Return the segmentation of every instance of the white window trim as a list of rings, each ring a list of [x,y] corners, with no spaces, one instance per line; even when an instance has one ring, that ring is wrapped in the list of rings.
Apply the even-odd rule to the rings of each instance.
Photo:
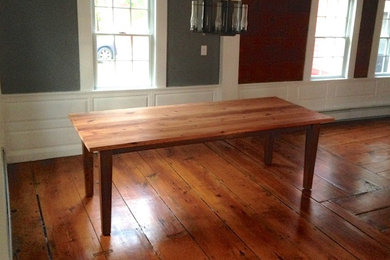
[[[167,61],[167,39],[168,17],[168,0],[155,0],[155,14],[154,25],[155,33],[154,44],[155,48],[154,53],[154,78],[152,79],[155,87],[160,88],[166,88]]]
[[[309,25],[308,32],[306,49],[305,58],[304,71],[303,80],[306,81],[311,81],[311,73],[313,62],[313,56],[314,52],[315,40],[316,23],[318,12],[318,8],[319,2],[317,1],[311,1],[311,9],[309,21]]]
[[[390,77],[390,75],[388,74],[376,75],[375,71],[376,69],[376,64],[378,56],[378,52],[379,46],[382,23],[384,11],[385,1],[387,0],[379,0],[378,4],[378,8],[377,10],[375,26],[373,35],[372,48],[371,46],[370,61],[369,65],[368,78],[372,79],[378,77],[376,78]]]
[[[78,18],[79,44],[80,74],[80,91],[85,92],[100,91],[95,89],[94,56],[93,29],[93,0],[77,0]],[[154,0],[155,4],[154,8],[155,12],[154,27],[155,31],[153,40],[154,42],[154,60],[152,84],[151,88],[165,88],[166,84],[167,36],[167,24],[168,4],[168,0]],[[129,88],[130,92],[133,89]]]
[[[358,45],[361,21],[363,9],[363,0],[355,0],[356,10],[353,18],[354,20],[352,31],[352,37],[351,35],[352,40],[350,48],[350,52],[348,60],[349,64],[347,64],[347,70],[346,77],[349,79],[355,78],[354,77],[355,68],[356,64],[356,60]]]
[[[351,38],[350,51],[349,56],[346,61],[347,63],[346,67],[347,71],[345,77],[341,78],[333,78],[335,77],[312,79],[311,75],[313,60],[315,40],[316,25],[317,19],[319,1],[311,1],[311,11],[309,20],[309,24],[307,42],[306,48],[304,70],[303,81],[320,81],[335,80],[342,79],[353,78],[355,66],[358,42],[362,12],[363,4],[363,0],[355,0],[356,10],[354,14],[352,25],[352,31]]]

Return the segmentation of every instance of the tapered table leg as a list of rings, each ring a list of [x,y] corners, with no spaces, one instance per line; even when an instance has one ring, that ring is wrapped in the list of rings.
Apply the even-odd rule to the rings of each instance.
[[[94,184],[93,175],[93,153],[89,152],[83,142],[82,146],[83,150],[83,157],[84,171],[85,191],[87,197],[92,197],[93,195],[93,188]]]
[[[266,137],[264,147],[264,162],[266,165],[270,165],[272,164],[273,148],[275,136],[274,132],[270,132],[266,134]]]
[[[304,166],[303,188],[305,189],[309,189],[309,191],[312,187],[314,170],[318,145],[320,127],[319,123],[318,125],[313,125],[307,126],[306,131],[305,153]]]
[[[100,202],[101,216],[102,232],[104,236],[109,236],[111,232],[111,218],[112,196],[112,151],[111,150],[107,151],[101,151],[100,154]]]

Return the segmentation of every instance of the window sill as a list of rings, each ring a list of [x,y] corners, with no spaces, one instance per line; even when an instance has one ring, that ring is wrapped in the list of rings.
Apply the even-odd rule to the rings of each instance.
[[[329,78],[310,78],[310,81],[331,81],[335,80],[334,81],[342,80],[346,80],[349,78],[341,77],[333,77]]]
[[[95,87],[93,90],[93,91],[100,92],[121,91],[130,91],[147,90],[152,90],[160,88],[156,86],[151,86],[145,85],[147,86],[140,86],[122,87],[115,86],[111,87]]]
[[[390,74],[375,74],[375,78],[390,78]]]

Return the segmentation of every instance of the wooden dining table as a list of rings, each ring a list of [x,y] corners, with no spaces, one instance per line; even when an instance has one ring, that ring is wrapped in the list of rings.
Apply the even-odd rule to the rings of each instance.
[[[282,130],[297,128],[305,128],[306,134],[304,160],[303,189],[311,189],[312,185],[320,128],[321,124],[333,121],[332,117],[319,113],[276,97],[259,98],[163,106],[135,108],[72,114],[68,115],[82,142],[86,197],[93,197],[93,167],[94,153],[99,153],[100,163],[100,206],[102,230],[103,235],[110,235],[111,231],[112,173],[112,156],[118,153],[129,152],[217,140],[255,135],[262,133],[266,135],[264,146],[264,162],[269,166],[272,162],[272,153],[275,134]]]

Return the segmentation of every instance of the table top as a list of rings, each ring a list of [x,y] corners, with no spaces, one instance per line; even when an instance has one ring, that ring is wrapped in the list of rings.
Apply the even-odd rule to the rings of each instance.
[[[332,117],[307,109],[276,97],[247,99],[229,101],[213,102],[137,108],[101,111],[85,113],[70,114],[69,117],[84,144],[90,152],[123,149],[147,149],[161,147],[165,145],[170,145],[190,143],[195,141],[200,142],[225,138],[238,137],[263,131],[325,123],[333,121]]]

